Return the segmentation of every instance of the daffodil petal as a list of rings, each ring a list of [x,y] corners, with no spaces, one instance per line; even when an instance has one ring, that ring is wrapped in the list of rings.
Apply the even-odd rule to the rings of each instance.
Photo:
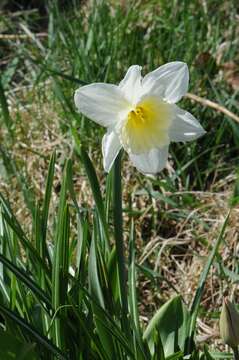
[[[138,65],[132,65],[128,70],[125,76],[121,82],[120,82],[119,86],[127,100],[131,103],[133,104],[136,102],[142,91],[141,80],[142,80],[141,71],[142,67]]]
[[[155,174],[161,171],[166,165],[167,160],[168,156],[168,146],[165,146],[165,147],[158,149],[155,148],[150,150],[149,152],[142,154],[129,154],[129,156],[135,167],[141,172],[145,174]]]
[[[174,119],[169,130],[169,137],[171,141],[179,142],[182,141],[182,142],[189,141],[196,139],[201,136],[205,134],[206,132],[200,124],[192,114],[184,110],[179,108],[178,106],[174,105],[175,111],[174,113],[175,115]]]
[[[126,110],[130,106],[124,97],[122,92],[118,86],[111,84],[98,83],[94,83],[89,85],[83,86],[76,91],[74,96],[75,104],[79,111],[92,120],[101,125],[106,127],[114,125],[120,117],[120,114]]]
[[[113,164],[115,159],[119,152],[122,146],[121,145],[117,134],[113,131],[108,131],[104,136],[102,142],[103,163],[104,168],[106,172],[109,172]]]
[[[144,93],[148,93],[162,97],[165,100],[172,103],[176,103],[178,101],[184,96],[188,89],[189,77],[188,67],[186,63],[177,61],[178,62],[171,62],[164,65],[149,73],[143,78],[142,83]]]

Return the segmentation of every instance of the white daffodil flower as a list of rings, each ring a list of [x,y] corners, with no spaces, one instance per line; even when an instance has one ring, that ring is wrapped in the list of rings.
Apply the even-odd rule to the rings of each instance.
[[[131,160],[136,168],[142,173],[151,174],[157,173],[165,167],[168,156],[169,141],[182,142],[193,140],[204,134],[204,130],[197,120],[191,114],[175,105],[187,92],[189,79],[188,66],[182,62],[170,62],[149,73],[142,79],[140,66],[134,65],[129,68],[124,78],[119,85],[96,83],[80,87],[75,93],[74,99],[76,106],[80,112],[97,123],[107,128],[107,133],[103,136],[102,146],[104,167],[105,171],[109,172],[120,149],[124,148],[128,153]]]

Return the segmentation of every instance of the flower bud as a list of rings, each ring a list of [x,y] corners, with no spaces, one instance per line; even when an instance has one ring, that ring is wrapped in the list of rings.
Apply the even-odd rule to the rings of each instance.
[[[220,334],[223,341],[226,344],[233,348],[237,347],[239,344],[239,314],[236,309],[234,303],[230,302],[228,298],[225,298],[223,302],[222,311],[221,311],[219,327],[220,325]]]

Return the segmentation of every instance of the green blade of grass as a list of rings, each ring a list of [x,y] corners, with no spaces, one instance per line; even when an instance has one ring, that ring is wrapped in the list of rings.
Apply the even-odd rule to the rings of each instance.
[[[2,110],[2,114],[5,125],[11,138],[13,137],[13,129],[12,131],[13,122],[9,112],[7,101],[4,90],[1,78],[1,75],[0,78],[0,103]]]
[[[113,189],[113,203],[114,229],[116,250],[118,270],[119,270],[120,294],[121,301],[122,305],[122,327],[129,335],[130,331],[129,329],[128,314],[128,298],[127,285],[125,263],[124,248],[123,229],[122,206],[122,199],[121,176],[121,157],[122,155],[120,151],[117,157],[114,164]]]
[[[135,241],[134,236],[135,238],[134,231],[134,226],[133,221],[131,225],[130,238],[130,248],[129,261],[130,259],[129,268],[129,302],[130,312],[134,322],[134,324],[138,334],[139,336],[141,333],[139,320],[139,316],[137,299],[136,288],[137,290],[136,282],[136,278],[135,257]]]
[[[174,354],[167,357],[166,360],[181,360],[183,357],[183,352],[181,351],[179,351]]]
[[[56,233],[54,245],[54,253],[52,275],[52,305],[56,310],[62,305],[66,303],[67,294],[68,278],[69,236],[69,212],[67,204],[66,206],[69,173],[68,169],[72,161],[68,160],[65,166],[59,204],[57,220]],[[64,342],[65,338],[63,334],[65,329],[64,325],[63,320],[57,317],[54,322],[53,331],[53,335],[57,346],[64,349]]]
[[[33,343],[33,344],[26,342],[19,341],[16,336],[14,336],[7,331],[3,331],[0,327],[0,339],[1,343],[0,352],[0,358],[6,360],[14,359],[23,360],[37,360],[36,352],[34,351],[36,346],[37,345]]]
[[[186,345],[186,353],[188,354],[192,351],[193,345],[193,339],[195,331],[196,322],[197,316],[199,309],[200,303],[203,293],[207,277],[210,269],[213,263],[215,257],[218,251],[220,245],[223,239],[224,233],[227,226],[231,210],[230,209],[224,221],[222,228],[209,256],[200,277],[196,292],[194,297],[190,311],[190,317],[188,337],[188,341]]]
[[[136,275],[135,256],[135,243],[134,224],[132,219],[131,224],[129,244],[130,245],[129,254],[129,269],[128,273],[129,293],[129,307],[130,315],[133,321],[134,337],[135,335],[134,344],[134,350],[137,355],[137,359],[146,359],[150,358],[150,353],[147,344],[143,343],[141,327],[140,326],[138,306],[137,295]]]
[[[98,301],[97,301],[89,294],[85,288],[82,288],[82,290],[86,295],[89,299],[90,303],[94,305],[95,309],[97,309],[98,310],[94,313],[97,318],[97,319],[106,330],[106,331],[110,333],[115,340],[116,341],[121,344],[123,348],[122,349],[126,354],[130,356],[130,359],[136,359],[134,354],[132,350],[133,349],[133,345],[131,336],[127,337],[127,336],[122,330],[118,323],[118,322],[115,321],[114,317],[110,316],[108,312],[99,305]],[[125,359],[125,357],[122,358]]]
[[[111,322],[105,320],[104,316],[100,309],[95,315],[97,319],[101,324],[103,328],[105,328],[109,334],[111,334],[113,339],[114,337],[116,341],[122,345],[122,353],[125,355],[122,355],[121,360],[125,359],[125,356],[130,356],[130,359],[136,360],[137,359],[130,345],[132,345],[129,338],[126,338],[120,329],[116,327],[116,326],[111,319]],[[119,352],[117,352],[117,356],[119,356]]]
[[[88,226],[89,228],[88,222],[86,219],[82,219],[80,214],[77,217],[77,245],[76,262],[77,276],[75,277],[79,278],[78,277],[82,279],[82,281],[87,278],[86,273],[86,259],[88,239],[88,233],[89,235]]]
[[[106,222],[105,209],[104,204],[101,193],[99,182],[93,165],[88,155],[81,146],[80,150],[78,147],[77,149],[86,171],[91,187],[91,188],[96,206],[104,233],[105,239],[105,245],[107,250],[109,250],[109,240],[108,227]]]
[[[77,303],[75,303],[70,295],[69,300],[72,304],[74,313],[79,323],[81,330],[83,330],[83,341],[84,345],[86,344],[88,353],[91,353],[92,350],[90,344],[94,344],[94,348],[99,355],[101,359],[105,359],[106,357],[105,351],[103,348],[99,338],[95,330],[95,326],[90,326],[89,322],[87,322],[87,318],[85,313],[79,310],[78,300]],[[84,301],[88,310],[91,311],[91,304],[86,297],[87,296],[84,292]],[[75,289],[78,293],[78,289],[81,288],[79,280],[77,280],[77,282],[73,288],[75,292]],[[98,355],[96,355],[94,350],[93,349],[94,355],[94,357],[92,353],[91,355],[94,359],[98,359]]]
[[[99,304],[101,309],[105,309],[104,299],[102,291],[98,273],[97,260],[97,244],[96,225],[93,233],[93,237],[91,243],[89,258],[89,262],[88,266],[89,266],[88,272],[89,280],[89,291],[94,300]],[[107,355],[107,359],[110,359],[111,356],[115,355],[114,349],[114,345],[113,340],[110,335],[98,320],[95,318],[96,327],[103,347]],[[95,317],[101,317],[100,310],[92,304],[92,309]]]
[[[36,217],[34,227],[35,232],[34,236],[36,244],[36,248],[38,252],[42,258],[45,258],[45,248],[46,244],[44,240],[43,242],[42,236],[43,238],[42,229],[42,215],[40,210],[40,206],[36,206]],[[43,292],[47,292],[51,294],[47,285],[48,280],[45,274],[45,271],[40,267],[38,267],[37,278],[38,283]],[[50,318],[46,312],[41,312],[41,316],[44,332],[46,334],[49,327],[49,322]],[[51,306],[51,302],[49,298],[50,304],[50,308]],[[47,253],[49,255],[48,250]]]
[[[160,333],[159,329],[155,329],[154,334],[154,343],[155,351],[153,355],[153,360],[165,360],[165,357],[163,345],[161,340]]]
[[[29,58],[32,62],[40,67],[43,72],[47,72],[49,74],[53,76],[58,76],[64,79],[80,85],[87,85],[87,82],[86,82],[82,80],[66,74],[63,72],[53,68],[45,62],[44,61],[44,60],[39,58],[37,59],[32,58],[34,57],[29,57]]]
[[[43,268],[46,272],[46,274],[49,274],[49,270],[46,264],[39,254],[28,239],[25,234],[20,225],[18,221],[14,215],[7,200],[5,199],[1,193],[0,194],[0,200],[2,207],[2,215],[4,219],[9,226],[13,230],[20,241],[24,249],[29,252],[29,255],[31,259],[31,264],[35,267],[36,273],[37,271],[37,266],[39,266]]]
[[[47,226],[49,213],[50,199],[51,201],[53,183],[55,166],[56,157],[56,153],[55,150],[52,154],[49,165],[48,170],[46,185],[44,199],[43,203],[42,218],[42,240],[43,244],[42,249],[43,247],[43,253],[42,255],[43,259],[46,255],[50,265],[51,265],[51,261],[47,248],[46,240],[47,230]]]
[[[33,191],[29,185],[29,183],[26,176],[25,177],[21,171],[20,171],[16,161],[10,154],[3,146],[0,146],[0,152],[3,157],[5,168],[8,174],[9,178],[11,178],[13,174],[17,179],[19,185],[23,194],[25,202],[32,215],[33,219],[35,215],[35,195]]]
[[[15,265],[6,258],[1,254],[0,255],[0,262],[2,262],[11,272],[15,274],[16,277],[20,280],[27,286],[30,288],[37,298],[42,301],[49,307],[51,307],[51,302],[46,293],[28,276],[26,272]]]
[[[20,326],[22,330],[32,337],[35,341],[41,345],[59,360],[69,360],[69,358],[59,349],[51,342],[44,336],[42,335],[22,318],[20,317],[12,311],[6,308],[4,305],[0,304],[0,312],[4,315],[8,317],[13,320],[16,324]]]
[[[2,270],[1,277],[2,290],[2,294],[6,300],[6,304],[10,304],[9,305],[13,311],[16,307],[19,313],[22,317],[24,313],[27,318],[29,314],[27,307],[26,298],[26,290],[22,284],[18,282],[14,273],[9,271],[0,260]],[[16,265],[17,258],[20,264],[21,262],[21,256],[20,249],[18,246],[18,240],[15,233],[11,229],[9,225],[4,220],[1,212],[1,219],[0,234],[1,232],[0,241],[3,246],[1,246],[1,253],[5,258],[10,257],[12,264]],[[16,300],[19,299],[20,301]]]
[[[99,303],[102,308],[105,308],[103,295],[99,280],[97,265],[97,261],[96,248],[97,246],[96,241],[97,243],[96,229],[94,229],[93,233],[93,237],[91,243],[89,258],[89,268],[88,272],[89,280],[89,290],[92,297]]]

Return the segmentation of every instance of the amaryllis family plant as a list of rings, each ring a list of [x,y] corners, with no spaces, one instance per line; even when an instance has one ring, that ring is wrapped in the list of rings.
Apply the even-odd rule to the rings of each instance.
[[[206,132],[192,114],[175,105],[187,93],[189,78],[188,68],[185,63],[177,61],[166,64],[142,77],[140,66],[134,65],[129,68],[123,80],[117,85],[101,83],[94,83],[80,87],[75,93],[75,104],[81,114],[107,128],[102,141],[103,164],[107,179],[105,192],[103,193],[92,161],[75,136],[75,151],[84,167],[94,199],[95,208],[91,209],[78,202],[73,180],[72,159],[66,161],[61,186],[57,211],[51,220],[49,215],[53,188],[56,157],[54,152],[50,161],[43,203],[35,206],[32,212],[33,221],[31,237],[22,227],[4,196],[0,196],[1,213],[0,226],[1,253],[0,284],[1,290],[0,313],[2,317],[0,321],[0,359],[30,359],[94,360],[129,359],[140,360],[215,359],[219,354],[210,352],[205,344],[198,348],[195,337],[199,306],[207,277],[223,237],[228,220],[228,215],[206,261],[190,308],[186,306],[180,294],[169,299],[146,324],[142,320],[139,309],[141,300],[138,289],[138,272],[147,273],[137,262],[134,218],[130,222],[130,228],[126,229],[123,216],[121,162],[121,149],[125,150],[133,164],[141,173],[155,176],[166,166],[170,142],[185,142],[195,140]],[[126,171],[135,171],[131,167]]]
[[[111,168],[115,159],[121,148],[125,150],[136,168],[144,174],[156,174],[165,167],[168,156],[168,150],[170,142],[184,142],[193,140],[203,135],[205,131],[192,114],[179,108],[176,104],[188,91],[189,75],[188,68],[185,63],[177,61],[166,64],[142,77],[140,66],[134,65],[129,68],[124,78],[118,85],[99,83],[95,83],[80,87],[75,94],[75,103],[80,112],[97,123],[105,127],[107,131],[102,140],[102,146],[104,169],[108,172]]]

